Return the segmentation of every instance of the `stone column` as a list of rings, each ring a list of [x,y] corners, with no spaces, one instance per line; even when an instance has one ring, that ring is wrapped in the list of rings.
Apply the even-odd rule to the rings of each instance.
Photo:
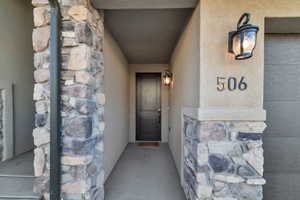
[[[61,29],[62,43],[61,49],[62,57],[62,74],[61,78],[62,102],[62,145],[63,149],[61,161],[62,165],[62,198],[65,200],[72,199],[85,200],[104,199],[103,134],[105,125],[103,116],[105,99],[104,91],[103,38],[103,14],[92,7],[89,0],[59,0],[62,14],[62,25]],[[33,132],[36,146],[35,153],[35,175],[38,177],[35,186],[35,191],[43,195],[46,199],[49,198],[49,158],[49,74],[49,62],[50,17],[48,0],[33,0],[34,10],[34,18],[35,28],[33,32],[33,45],[35,52],[35,84],[34,98],[36,102],[36,128]]]
[[[35,147],[34,154],[34,171],[36,178],[34,187],[34,191],[47,199],[49,192],[49,179],[50,157],[49,153],[50,143],[50,118],[49,114],[50,106],[49,65],[50,65],[49,54],[50,28],[50,8],[47,1],[41,1],[33,0],[32,3],[34,7],[34,28],[32,37],[34,53],[34,68],[35,66],[34,77],[35,81],[33,98],[35,102],[35,128],[33,131],[34,143]]]
[[[184,160],[183,179],[184,189],[188,200],[262,200],[263,196],[262,189],[262,185],[266,183],[263,177],[263,163],[262,134],[266,126],[264,122],[226,121],[201,121],[195,118],[185,115],[184,118]]]

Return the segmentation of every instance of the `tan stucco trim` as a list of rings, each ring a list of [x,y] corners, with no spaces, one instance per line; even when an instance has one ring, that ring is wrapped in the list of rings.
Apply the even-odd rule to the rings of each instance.
[[[217,108],[210,108],[206,109],[198,108],[185,107],[184,109],[183,107],[183,115],[186,115],[194,118],[200,121],[265,121],[266,119],[266,111],[263,109],[250,109],[240,108],[242,109],[232,108],[225,109]]]

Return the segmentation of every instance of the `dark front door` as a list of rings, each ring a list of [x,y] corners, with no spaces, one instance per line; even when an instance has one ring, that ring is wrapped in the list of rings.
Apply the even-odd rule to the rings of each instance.
[[[136,77],[137,83],[136,100],[137,104],[136,119],[136,141],[161,141],[161,73],[137,73]]]

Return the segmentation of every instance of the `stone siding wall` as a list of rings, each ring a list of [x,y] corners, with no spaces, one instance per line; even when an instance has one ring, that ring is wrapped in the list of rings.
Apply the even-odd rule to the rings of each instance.
[[[4,135],[4,99],[3,90],[0,89],[0,161],[4,160],[3,159],[4,147],[4,143],[3,139]]]
[[[266,125],[262,122],[226,122],[218,121],[213,122],[199,121],[184,115],[184,189],[188,200],[263,200],[262,185],[266,184],[263,176],[263,161],[262,134]]]
[[[85,200],[104,199],[103,137],[103,133],[105,125],[103,116],[105,99],[104,90],[103,39],[103,14],[92,7],[89,0],[59,0],[62,16],[62,30],[61,34],[62,44],[61,50],[62,60],[62,74],[61,78],[62,102],[62,122],[63,148],[61,163],[62,161],[62,175],[61,179],[62,183],[62,198],[65,200]],[[48,0],[31,0],[34,7],[34,21],[35,27],[33,33],[33,47],[35,51],[34,61],[36,70],[34,74],[35,80],[34,100],[36,101],[36,127],[33,132],[35,145],[36,145],[34,162],[37,179],[34,189],[37,193],[43,195],[45,199],[49,199],[49,145],[50,139],[49,128],[49,67],[50,63],[49,56],[50,24],[50,9]]]

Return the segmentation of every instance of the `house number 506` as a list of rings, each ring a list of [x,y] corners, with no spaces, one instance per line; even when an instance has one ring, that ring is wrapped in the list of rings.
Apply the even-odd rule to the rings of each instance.
[[[244,76],[243,76],[239,79],[235,77],[217,77],[217,90],[221,92],[227,89],[230,91],[234,91],[238,89],[238,90],[242,91],[247,90],[248,85],[247,84]]]

